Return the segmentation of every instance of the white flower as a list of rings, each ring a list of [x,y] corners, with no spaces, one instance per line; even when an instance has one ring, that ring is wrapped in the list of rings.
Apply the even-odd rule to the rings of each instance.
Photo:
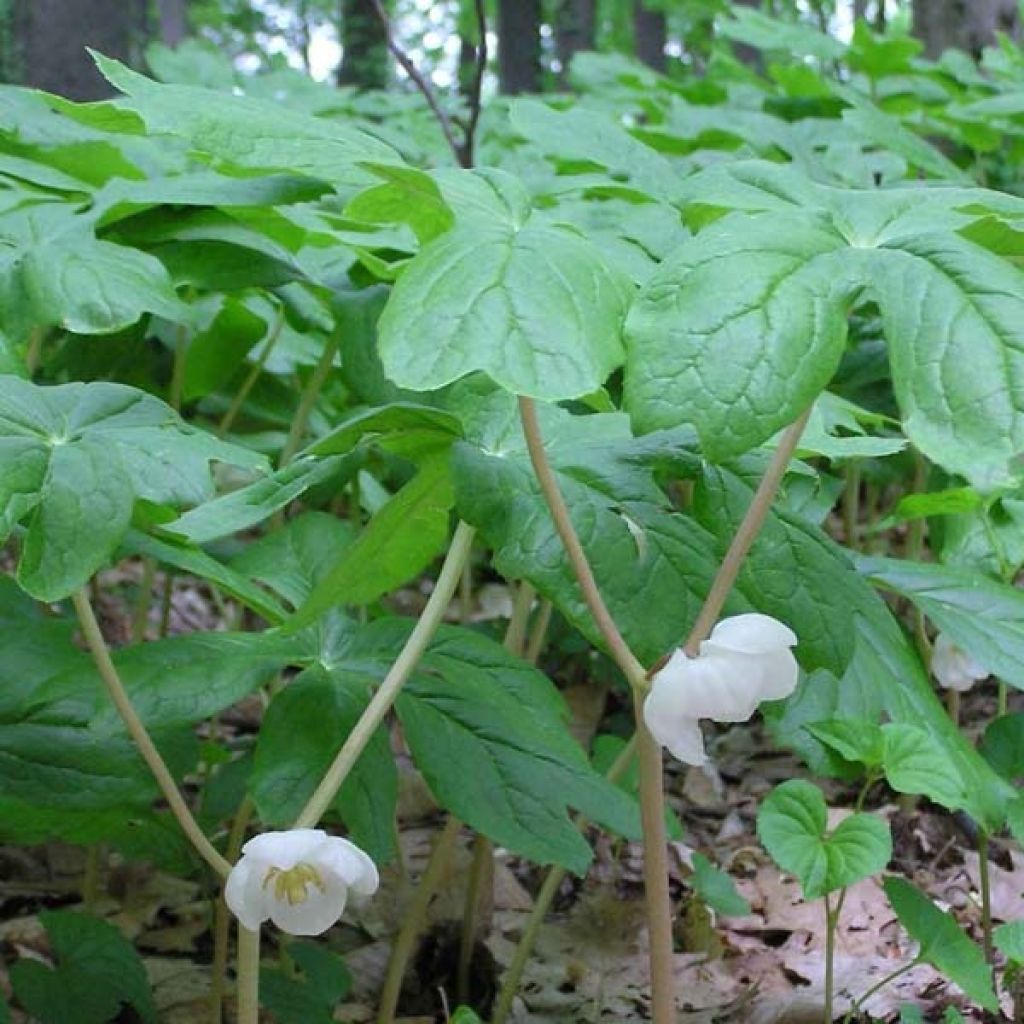
[[[225,888],[225,899],[232,912],[247,929],[255,932],[268,917],[283,931],[296,935],[319,935],[329,928],[342,916],[350,890],[359,895],[373,895],[379,884],[378,872],[371,858],[352,843],[317,829],[294,829],[289,831],[269,832],[254,837],[243,846],[241,857],[231,870]]]
[[[653,678],[651,691],[644,704],[644,719],[654,738],[677,758],[689,764],[700,765],[707,760],[698,719],[709,718],[722,722],[737,722],[749,719],[761,701],[784,698],[794,691],[798,678],[798,665],[790,649],[797,643],[797,637],[788,627],[772,617],[751,613],[728,618],[718,623],[707,640],[701,643],[698,656],[691,658],[679,649]]]
[[[989,672],[964,651],[955,645],[951,639],[943,633],[939,633],[935,639],[931,664],[931,671],[941,687],[961,692],[969,691],[975,682],[987,678]]]

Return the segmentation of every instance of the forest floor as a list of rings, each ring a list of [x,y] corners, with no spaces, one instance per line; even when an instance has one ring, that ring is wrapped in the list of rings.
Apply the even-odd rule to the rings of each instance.
[[[801,1024],[822,1021],[825,933],[822,901],[803,902],[798,883],[774,867],[754,835],[757,804],[777,782],[808,774],[796,757],[773,749],[758,724],[719,730],[713,763],[701,769],[668,762],[667,795],[684,828],[684,840],[672,843],[672,888],[676,901],[677,972],[681,1023]],[[511,1019],[518,1022],[647,1021],[641,849],[635,844],[593,834],[597,857],[586,879],[566,877],[541,932]],[[206,1023],[212,947],[212,887],[209,880],[184,880],[103,850],[89,911],[113,922],[135,945],[145,961],[163,1024]],[[374,1021],[393,934],[406,914],[442,818],[428,791],[401,753],[400,736],[393,737],[402,770],[399,809],[400,863],[385,867],[378,896],[351,911],[326,941],[344,956],[354,983],[334,1019],[359,1024]],[[970,823],[922,800],[902,803],[882,784],[873,789],[865,806],[891,822],[895,855],[889,867],[925,890],[980,941],[979,874]],[[11,994],[5,969],[19,956],[50,958],[39,910],[82,906],[83,878],[90,869],[83,849],[54,843],[33,848],[0,846],[0,993]],[[457,950],[474,840],[465,832],[446,870],[399,1007],[404,1024],[444,1020],[445,1005],[454,1008]],[[851,887],[838,932],[835,974],[837,1020],[877,980],[913,958],[913,946],[898,925],[876,878]],[[480,904],[471,994],[484,1020],[501,972],[509,962],[545,872],[499,850],[494,853],[492,882]],[[920,965],[880,991],[866,1006],[872,1019],[898,1020],[901,1006],[917,1005],[926,1021],[943,1020],[947,1007],[956,1007],[967,1021],[989,1021],[934,969]],[[997,923],[1024,918],[1024,854],[1009,840],[994,839],[989,848],[993,911]],[[751,909],[746,917],[716,918],[691,897],[687,881],[694,850],[730,874]],[[224,608],[215,606],[202,583],[177,576],[169,611],[170,633],[225,628]],[[123,644],[130,632],[132,567],[106,574],[100,607],[108,640]],[[579,738],[592,736],[617,699],[609,691],[584,683],[564,688]],[[965,694],[962,712],[967,733],[977,735],[996,712],[994,685]],[[228,737],[256,731],[263,706],[254,696],[220,717],[219,726]],[[857,789],[826,781],[825,789],[836,820],[851,812]],[[1013,1020],[1010,997],[1001,992],[1006,1020]],[[120,1024],[138,1021],[127,1008]],[[413,590],[404,596],[414,606],[419,596]],[[272,935],[264,955],[275,957]]]

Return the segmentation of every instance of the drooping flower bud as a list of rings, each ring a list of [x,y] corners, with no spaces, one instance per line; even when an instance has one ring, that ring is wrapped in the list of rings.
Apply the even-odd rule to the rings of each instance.
[[[786,626],[770,616],[751,613],[725,619],[718,623],[707,640],[701,643],[698,656],[691,658],[680,649],[675,651],[667,663],[653,678],[651,691],[644,704],[644,719],[654,738],[680,760],[693,765],[703,764],[707,759],[698,719],[707,718],[722,722],[737,722],[749,719],[761,701],[780,699],[793,692],[800,671],[790,648],[797,643],[797,636]]]
[[[941,687],[960,692],[965,692],[971,689],[975,682],[987,678],[990,673],[959,647],[944,633],[939,633],[934,642],[931,665],[931,671]]]
[[[248,930],[257,931],[264,920],[271,919],[281,930],[294,935],[320,935],[342,916],[350,891],[362,895],[373,895],[380,882],[373,860],[353,843],[318,829],[294,829],[289,831],[269,832],[254,837],[243,846],[241,857],[231,870],[225,888],[225,898],[229,908]]]

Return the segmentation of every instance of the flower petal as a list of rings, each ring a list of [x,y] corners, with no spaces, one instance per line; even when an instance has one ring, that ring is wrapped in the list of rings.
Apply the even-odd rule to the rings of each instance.
[[[701,646],[701,650],[731,651],[746,654],[761,654],[795,646],[799,640],[790,628],[775,618],[758,613],[747,613],[723,619],[714,628],[710,636]]]
[[[931,669],[932,673],[942,688],[964,692],[969,691],[976,681],[986,678],[990,673],[960,648],[945,633],[939,633],[934,641]]]
[[[760,656],[762,676],[759,701],[770,700],[777,700],[787,697],[795,690],[799,677],[799,666],[792,652],[788,648]]]
[[[339,876],[352,891],[360,895],[369,896],[376,892],[379,885],[379,875],[374,861],[360,848],[348,840],[338,837],[331,837],[323,850],[318,853],[318,863]]]
[[[702,764],[706,759],[702,735],[697,718],[687,714],[687,688],[675,674],[665,675],[663,670],[654,679],[651,690],[643,705],[644,719],[655,740],[679,759],[691,764]]]
[[[256,863],[277,867],[282,870],[289,870],[301,861],[308,861],[315,858],[315,852],[328,838],[327,833],[320,829],[310,829],[306,828],[262,833],[252,838],[242,848],[243,857],[249,857]]]
[[[312,936],[321,934],[326,931],[341,917],[346,903],[348,888],[343,880],[331,871],[324,869],[317,863],[324,886],[323,890],[310,882],[306,888],[306,900],[296,903],[290,903],[287,898],[277,899],[271,885],[266,901],[270,918],[281,930],[294,935]]]
[[[262,923],[269,916],[265,907],[264,891],[262,887],[263,873],[251,860],[243,856],[232,868],[224,888],[224,895],[227,906],[244,927],[251,931],[258,931]]]

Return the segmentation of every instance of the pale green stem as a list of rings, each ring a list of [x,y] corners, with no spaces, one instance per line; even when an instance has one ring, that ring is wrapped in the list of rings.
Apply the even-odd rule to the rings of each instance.
[[[162,592],[159,631],[159,637],[163,638],[167,636],[170,622],[170,615],[172,608],[174,573],[168,569],[164,575],[164,584]]]
[[[223,1004],[227,973],[231,915],[221,890],[214,904],[214,947],[210,996],[211,1024],[222,1024]],[[229,833],[225,850],[226,861],[233,864],[238,860],[249,822],[255,809],[252,799],[246,795],[236,810]]]
[[[959,727],[961,716],[961,695],[959,691],[949,688],[946,692],[946,705],[947,711],[951,720],[955,726]]]
[[[477,933],[476,918],[484,885],[490,875],[489,869],[493,866],[493,848],[491,842],[484,836],[477,834],[473,842],[473,853],[469,875],[461,929],[456,991],[458,1003],[467,1003],[470,993],[470,974]]]
[[[173,356],[172,374],[169,391],[169,403],[175,411],[180,412],[182,401],[187,352],[189,346],[187,329],[183,324],[178,328]]]
[[[838,924],[839,914],[838,909],[833,912],[828,894],[824,898],[826,933],[824,996],[824,1024],[832,1024],[833,1020],[834,988],[834,965],[836,932]]]
[[[1005,716],[1008,711],[1008,686],[1006,682],[999,678],[997,685],[997,717]]]
[[[526,659],[532,664],[536,664],[545,643],[552,616],[553,606],[549,600],[544,600],[541,605],[526,648]]]
[[[567,872],[562,867],[554,867],[549,870],[535,899],[534,904],[512,959],[502,979],[502,985],[492,1013],[492,1024],[505,1024],[521,982],[523,973],[532,953],[540,929]],[[635,736],[623,749],[606,774],[606,778],[614,783],[625,773],[636,752]],[[579,817],[576,823],[578,829],[582,831],[586,826],[586,819]]]
[[[467,560],[463,568],[459,585],[459,617],[462,624],[468,624],[472,618],[473,606],[473,574],[471,561]]]
[[[47,332],[46,328],[38,326],[31,329],[25,357],[26,369],[29,379],[33,378],[40,365],[43,342]]]
[[[279,459],[279,469],[289,464],[300,447],[308,426],[310,416],[322,389],[329,375],[340,341],[340,333],[336,330],[326,340],[321,357],[301,395],[299,403]]]
[[[72,598],[85,640],[106,688],[132,739],[155,779],[169,807],[182,829],[197,851],[216,873],[226,878],[232,866],[214,847],[198,825],[180,792],[170,772],[130,700],[114,665],[85,590],[81,588]]]
[[[81,887],[83,908],[88,912],[92,912],[98,900],[101,862],[102,853],[104,846],[100,843],[92,843],[86,849],[86,856]]]
[[[459,582],[463,566],[470,555],[475,530],[460,520],[434,588],[421,615],[399,655],[358,721],[322,780],[295,822],[295,828],[314,827],[330,805],[345,779],[388,712],[401,689],[429,644],[442,620]]]
[[[981,903],[983,947],[986,962],[991,966],[996,958],[993,943],[993,931],[990,876],[988,855],[989,851],[989,836],[985,831],[979,830],[977,840],[977,849],[979,860],[979,883]]]
[[[217,429],[218,436],[224,437],[231,428],[245,401],[263,370],[267,361],[281,334],[284,323],[284,309],[280,308],[276,319],[265,342],[242,384],[234,396]]]
[[[384,986],[381,994],[377,1024],[393,1024],[406,967],[426,919],[427,909],[443,877],[461,830],[461,822],[450,816],[445,826],[439,834],[424,873],[418,884],[412,903],[406,912],[402,924],[391,951]]]
[[[259,978],[260,956],[260,932],[250,931],[239,924],[238,929],[237,956],[237,1024],[259,1024]]]
[[[846,475],[842,506],[844,529],[846,544],[851,550],[859,549],[858,536],[859,506],[860,495],[861,473],[859,460],[851,459],[846,465]]]
[[[133,644],[139,644],[145,639],[145,635],[156,572],[156,564],[154,559],[150,557],[145,557],[142,563],[142,574],[140,579],[139,590],[133,611],[131,631],[131,639]]]

